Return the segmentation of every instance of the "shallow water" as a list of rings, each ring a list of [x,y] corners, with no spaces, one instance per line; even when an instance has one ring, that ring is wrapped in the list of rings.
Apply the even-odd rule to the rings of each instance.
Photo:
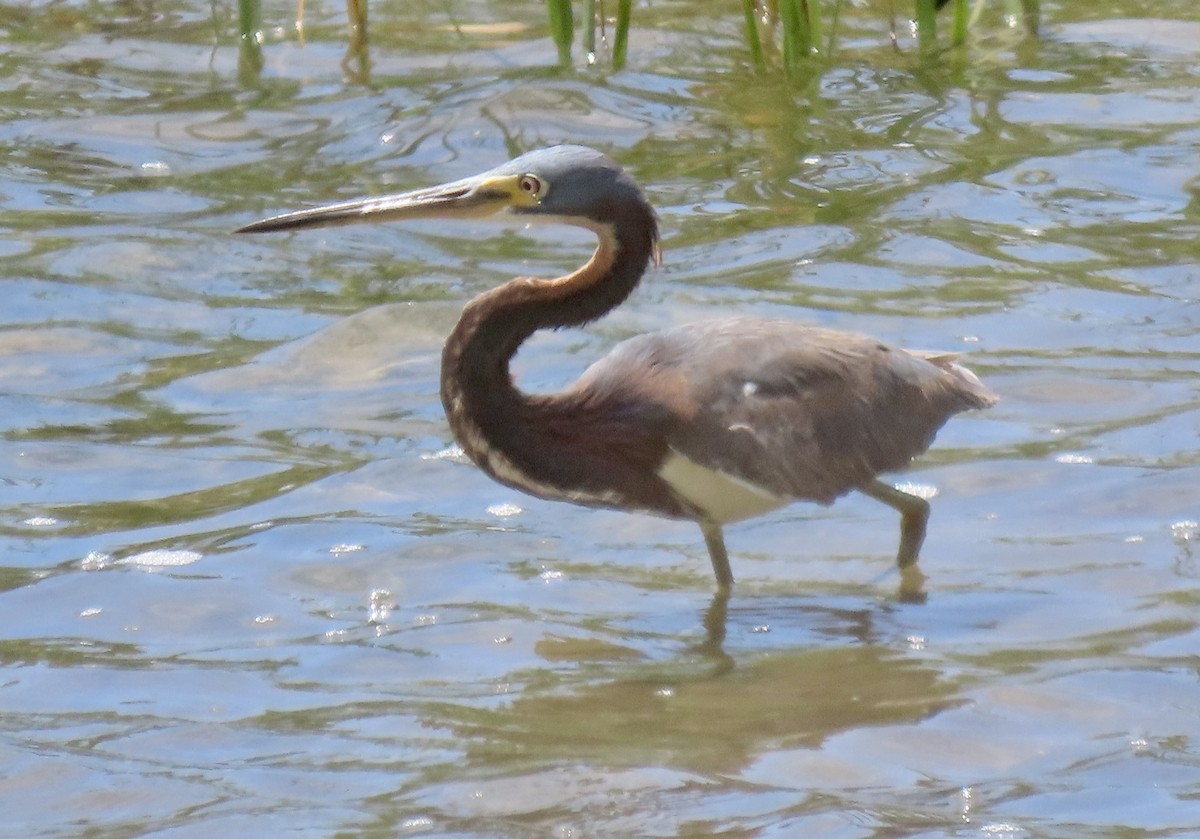
[[[373,4],[369,72],[342,66],[346,36],[342,4],[308,5],[303,48],[286,31],[292,4],[271,4],[261,77],[239,61],[232,8],[185,1],[163,4],[3,4],[0,75],[3,302],[0,335],[0,833],[16,836],[534,836],[1111,837],[1196,835],[1200,821],[1200,483],[1198,383],[1200,18],[1191,0],[1097,4],[1046,3],[1040,40],[1005,31],[997,9],[970,50],[922,61],[910,41],[889,47],[885,4],[843,11],[835,56],[794,81],[748,70],[736,11],[673,1],[636,9],[628,69],[556,68],[539,3]],[[723,616],[695,525],[538,502],[492,483],[455,454],[436,393],[439,345],[468,297],[514,274],[561,274],[589,252],[580,231],[431,223],[236,239],[229,230],[271,212],[462,177],[533,147],[566,141],[600,145],[629,165],[661,212],[666,260],[626,306],[590,329],[538,337],[517,360],[524,386],[552,390],[628,334],[733,311],[817,322],[924,348],[962,350],[1004,401],[990,411],[956,417],[903,480],[938,493],[923,558],[925,602],[897,598],[895,513],[863,498],[792,508],[727,529],[738,586]]]

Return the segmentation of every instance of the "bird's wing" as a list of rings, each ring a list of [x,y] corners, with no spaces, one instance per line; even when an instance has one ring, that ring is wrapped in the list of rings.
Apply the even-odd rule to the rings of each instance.
[[[929,446],[937,430],[952,414],[970,407],[982,407],[995,400],[974,376],[945,356],[923,356],[887,346],[869,337],[782,322],[739,318],[696,324],[636,338],[622,344],[584,375],[593,383],[614,377],[655,383],[641,398],[661,403],[671,420],[663,429],[670,450],[697,465],[786,499],[797,498],[828,502],[884,472],[900,469]]]

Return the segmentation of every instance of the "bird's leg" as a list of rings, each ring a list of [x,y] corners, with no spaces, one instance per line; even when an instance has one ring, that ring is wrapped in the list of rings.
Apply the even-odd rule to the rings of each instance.
[[[927,600],[928,596],[924,589],[924,584],[927,578],[916,563],[900,567],[899,601],[905,603],[924,604]]]
[[[903,570],[917,561],[919,550],[924,540],[930,508],[926,500],[899,490],[878,480],[873,480],[859,487],[864,494],[893,508],[901,514],[901,526],[900,543],[897,556],[897,564]]]
[[[722,592],[729,592],[734,582],[720,524],[709,520],[702,519],[698,522],[702,532],[709,552],[712,565],[718,584],[718,590]]]

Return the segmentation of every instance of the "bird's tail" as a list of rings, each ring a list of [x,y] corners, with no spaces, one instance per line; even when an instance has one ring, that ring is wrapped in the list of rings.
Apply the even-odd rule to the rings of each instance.
[[[957,394],[961,396],[969,408],[987,408],[999,402],[999,397],[982,382],[976,374],[966,367],[958,363],[961,354],[952,352],[909,351],[915,355],[949,373],[953,378]]]

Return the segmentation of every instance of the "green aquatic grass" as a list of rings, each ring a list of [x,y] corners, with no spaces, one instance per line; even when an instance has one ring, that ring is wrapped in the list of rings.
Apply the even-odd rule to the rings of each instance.
[[[778,14],[780,25],[784,63],[786,67],[790,68],[795,66],[801,56],[807,54],[811,45],[806,25],[802,28],[799,0],[780,0],[778,7]]]
[[[547,5],[551,34],[556,46],[560,63],[565,65],[571,62],[571,49],[574,38],[574,17],[571,0],[547,0]],[[632,0],[618,0],[611,52],[612,65],[618,69],[624,66],[627,56],[628,34],[632,16]],[[595,0],[583,0],[582,19],[584,23],[581,42],[590,63],[597,54],[596,30],[597,22],[603,15],[603,6]]]
[[[583,27],[583,44],[585,55],[589,57],[589,61],[595,56],[596,48],[596,27],[593,25]],[[583,0],[583,21],[596,21],[597,0]]]
[[[1032,34],[1037,34],[1040,24],[1040,0],[1020,0],[1023,13],[1023,20],[1027,30]]]
[[[756,69],[766,70],[768,50],[778,30],[778,52],[785,72],[791,75],[813,57],[833,51],[843,0],[822,4],[821,0],[742,0],[742,11],[750,60]],[[938,11],[950,4],[952,17],[950,41],[953,46],[962,46],[989,0],[914,0],[913,8],[921,53],[930,55],[938,50],[937,23]],[[238,0],[239,32],[242,48],[241,65],[247,73],[257,73],[262,67],[261,0]],[[572,0],[546,0],[550,34],[557,50],[560,65],[571,64],[576,21]],[[611,42],[611,65],[619,70],[627,61],[629,31],[632,21],[632,0],[616,0],[615,25]],[[581,43],[591,64],[597,59],[597,25],[603,32],[605,12],[603,0],[582,0],[582,24]],[[367,0],[347,0],[351,39],[348,56],[358,56],[365,66],[367,37]],[[1020,17],[1029,33],[1037,33],[1040,16],[1040,0],[1004,0],[1011,16]],[[829,38],[825,41],[823,13],[830,14]],[[297,28],[302,33],[303,5],[299,6]]]
[[[759,30],[759,10],[756,0],[743,0],[743,9],[747,40],[751,53],[751,59],[756,69],[765,69],[765,62]]]
[[[936,49],[937,45],[936,31],[937,27],[937,15],[938,9],[937,0],[915,0],[915,16],[917,28],[919,47],[923,53],[929,53]]]
[[[238,74],[243,83],[251,82],[257,78],[264,65],[262,49],[262,25],[261,0],[238,0],[239,49]]]
[[[742,0],[746,44],[750,51],[750,62],[758,70],[767,70],[767,50],[778,29],[782,67],[790,75],[814,56],[833,52],[843,0],[828,3],[830,20],[828,42],[823,36],[822,0]],[[950,42],[956,47],[965,46],[968,32],[975,25],[988,0],[918,0],[912,0],[920,52],[931,55],[937,51],[937,12],[950,5],[953,15]],[[241,71],[252,76],[262,70],[262,0],[238,0]],[[569,65],[575,37],[575,13],[571,0],[546,0],[546,13],[560,65]],[[629,30],[632,20],[632,0],[617,0],[616,24],[612,38],[610,59],[614,68],[624,67],[629,51]],[[350,31],[348,56],[356,56],[366,67],[367,19],[367,0],[347,0]],[[604,6],[597,0],[583,0],[581,45],[589,63],[596,61],[596,25],[604,30]],[[1010,14],[1021,19],[1027,31],[1037,35],[1041,0],[1004,0]],[[302,22],[298,19],[298,30],[302,33]]]
[[[556,45],[559,61],[563,65],[570,63],[571,47],[574,35],[574,25],[573,14],[570,0],[547,0],[551,35]]]
[[[619,0],[615,33],[614,33],[612,58],[614,67],[620,68],[624,66],[626,59],[628,35],[632,12],[632,0]]]
[[[767,68],[767,49],[778,30],[779,52],[784,70],[790,74],[814,56],[831,52],[834,48],[843,0],[825,3],[830,19],[828,42],[823,33],[822,0],[741,0],[746,41],[752,65],[761,71]],[[956,47],[965,45],[971,28],[975,25],[989,0],[912,0],[920,53],[930,55],[938,51],[938,12],[951,5],[950,44]],[[569,64],[574,36],[574,19],[571,0],[547,0],[551,35],[556,44],[561,64]],[[614,68],[624,67],[627,57],[628,33],[632,16],[632,0],[618,0],[611,58]],[[603,5],[594,0],[583,0],[583,25],[582,44],[591,61],[596,55],[596,28],[599,14],[603,16]],[[1005,0],[1011,14],[1019,16],[1030,33],[1036,34],[1040,17],[1040,0]]]
[[[969,25],[969,12],[967,0],[953,0],[953,17],[951,41],[953,45],[958,46],[965,44],[967,37]]]

